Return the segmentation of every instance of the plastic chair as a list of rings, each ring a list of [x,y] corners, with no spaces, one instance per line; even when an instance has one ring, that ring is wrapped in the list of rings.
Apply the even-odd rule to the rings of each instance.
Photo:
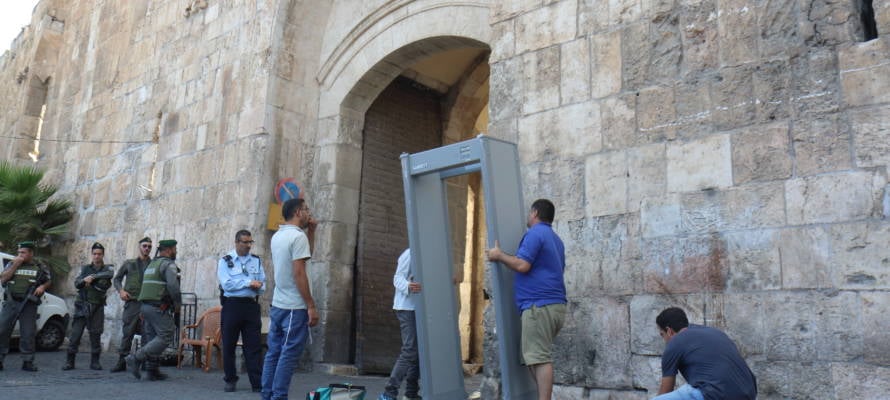
[[[194,324],[183,326],[180,332],[180,339],[177,351],[177,368],[181,368],[183,356],[183,350],[186,345],[190,345],[194,352],[193,360],[195,365],[201,362],[204,371],[208,372],[210,368],[212,352],[216,351],[217,368],[222,368],[221,339],[221,306],[215,306],[206,310],[198,319]]]

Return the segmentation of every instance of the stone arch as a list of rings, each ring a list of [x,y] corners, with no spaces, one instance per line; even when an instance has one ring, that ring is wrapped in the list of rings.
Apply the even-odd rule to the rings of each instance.
[[[317,171],[312,177],[312,186],[315,192],[313,204],[326,227],[316,240],[316,261],[326,265],[324,295],[324,333],[318,347],[326,362],[348,362],[350,355],[343,352],[343,343],[351,343],[353,292],[341,289],[353,281],[360,192],[363,130],[365,113],[376,98],[399,74],[419,59],[447,50],[470,47],[488,50],[491,33],[488,18],[488,5],[482,2],[396,1],[411,12],[397,17],[379,16],[374,24],[365,19],[364,36],[350,37],[348,43],[339,47],[339,56],[326,58],[317,77],[320,85],[315,161]],[[477,65],[461,85],[478,90],[478,76],[488,74],[487,63],[480,73]],[[480,101],[470,96],[457,94],[454,104],[466,104],[469,100]]]

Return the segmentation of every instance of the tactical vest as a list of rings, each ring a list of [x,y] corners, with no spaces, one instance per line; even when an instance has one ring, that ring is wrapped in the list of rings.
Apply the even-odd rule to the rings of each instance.
[[[138,297],[138,301],[169,301],[169,294],[167,290],[166,277],[165,273],[167,268],[174,262],[166,257],[158,257],[151,261],[145,270],[143,276],[141,291]]]
[[[85,286],[82,290],[86,290],[86,301],[92,304],[105,305],[106,292],[111,285],[111,279],[107,278],[102,278],[100,279],[95,279],[89,287]],[[93,269],[91,265],[85,266],[96,273],[101,272],[108,267],[104,266],[98,270]]]
[[[38,265],[32,263],[20,265],[13,276],[7,283],[7,292],[11,295],[18,298],[24,297],[27,292],[29,287],[37,281],[38,274],[41,269]]]
[[[123,266],[128,267],[131,261],[136,267],[127,271],[126,283],[123,289],[130,294],[138,296],[141,291],[144,271],[148,264],[137,258],[130,261]]]

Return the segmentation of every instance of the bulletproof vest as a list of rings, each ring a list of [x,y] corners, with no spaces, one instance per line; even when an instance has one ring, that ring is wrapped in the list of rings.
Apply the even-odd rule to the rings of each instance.
[[[32,263],[20,265],[10,281],[7,282],[7,290],[10,295],[17,297],[22,297],[27,293],[28,289],[32,284],[36,283],[40,268],[38,265]]]
[[[82,290],[86,290],[86,301],[92,304],[105,304],[106,292],[111,285],[111,279],[107,278],[102,278],[100,279],[95,279],[89,287],[85,286]],[[108,267],[104,266],[98,270],[92,270],[95,272],[100,272]],[[92,265],[88,265],[86,268],[92,269]]]
[[[135,264],[137,268],[127,271],[126,282],[123,289],[132,295],[137,295],[141,292],[144,271],[147,265],[151,261],[144,261],[137,258],[130,261]],[[125,267],[130,263],[128,263],[123,266]]]
[[[167,290],[165,271],[167,267],[174,262],[166,257],[157,257],[149,263],[144,272],[143,277],[141,290],[138,299],[140,301],[160,301],[169,299],[169,294]]]

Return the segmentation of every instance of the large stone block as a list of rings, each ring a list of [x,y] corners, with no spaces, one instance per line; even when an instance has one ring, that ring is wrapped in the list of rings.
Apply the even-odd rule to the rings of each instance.
[[[589,154],[598,152],[602,147],[602,140],[600,126],[600,103],[590,101],[543,112],[523,118],[519,121],[519,143],[520,157],[523,163],[529,163],[540,160],[581,158]]]
[[[516,117],[520,116],[520,109],[523,96],[523,79],[519,79],[522,75],[522,58],[513,58],[491,64],[490,87],[490,107],[489,111],[490,121],[494,122]]]
[[[718,49],[718,22],[711,16],[716,15],[716,2],[708,1],[703,1],[687,6],[685,13],[680,14],[681,39],[683,47],[682,60],[682,73],[688,75],[694,75],[698,73],[715,69],[718,65],[718,57],[720,53]]]
[[[866,167],[878,167],[890,165],[890,107],[885,106],[874,109],[862,110],[853,110],[849,112],[849,116],[853,139],[853,151],[856,166],[861,168]]]
[[[776,244],[779,237],[778,231],[772,230],[756,230],[752,231],[733,232],[724,234],[727,243],[729,266],[729,276],[727,282],[727,291],[775,290],[782,287],[782,275],[780,251]]]
[[[667,191],[672,192],[677,192],[726,187],[732,186],[732,173],[730,139],[729,135],[721,134],[683,143],[670,143],[667,147]]]
[[[652,58],[649,65],[649,80],[663,84],[670,84],[676,81],[680,75],[683,56],[681,30],[679,26],[680,18],[674,13],[667,14],[662,18],[658,17],[651,22],[650,33],[650,41],[652,48]]]
[[[649,41],[649,31],[650,25],[644,22],[635,24],[628,26],[621,31],[621,48],[622,59],[621,63],[622,71],[622,88],[625,90],[635,90],[643,86],[648,79],[647,72],[652,50]]]
[[[641,394],[648,395],[646,399],[658,393],[662,374],[661,367],[661,359],[657,356],[649,356],[633,355],[631,359],[633,375],[633,388],[641,388],[646,391]],[[591,391],[591,399],[598,398],[593,396],[595,391]],[[682,380],[682,374],[677,378]],[[608,400],[608,396],[604,399]]]
[[[725,67],[721,69],[718,76],[711,79],[711,92],[713,108],[712,122],[717,130],[728,130],[752,124],[756,117],[756,100],[754,96],[754,70],[749,64],[735,67]]]
[[[760,64],[754,71],[753,78],[755,105],[754,104],[756,122],[770,123],[788,118],[791,114],[790,100],[791,92],[790,86],[791,76],[787,60],[782,59],[778,60],[771,60]]]
[[[622,69],[621,36],[620,31],[591,36],[590,65],[592,72],[591,84],[592,96],[596,98],[606,97],[619,92],[621,90],[622,80],[621,73]]]
[[[654,144],[627,149],[627,211],[632,212],[640,211],[644,199],[659,197],[666,193],[666,157],[664,144]]]
[[[833,383],[835,393],[841,394],[843,398],[858,399],[878,399],[885,398],[890,391],[890,368],[858,363],[832,363],[831,367],[832,385]]]
[[[734,183],[738,185],[753,181],[764,181],[790,178],[792,171],[791,147],[789,142],[788,123],[775,123],[770,125],[749,127],[733,134],[731,138]]]
[[[799,362],[785,361],[759,361],[749,362],[749,366],[757,378],[758,390],[758,398],[769,399],[784,399],[793,398],[819,400],[834,400],[847,397],[836,397],[832,379],[830,363]]]
[[[316,182],[320,184],[329,184],[336,183],[345,187],[355,189],[360,189],[362,159],[362,149],[348,144],[340,144],[336,145],[320,146],[318,149],[318,156],[316,160],[317,166],[315,173]]]
[[[565,326],[557,337],[554,358],[556,382],[589,387],[629,387],[632,382],[630,367],[630,352],[629,343],[626,339],[629,334],[629,325],[628,304],[621,299],[609,297],[592,298],[588,297],[581,299],[571,299]]]
[[[519,14],[533,10],[540,7],[541,3],[541,0],[505,0],[492,3],[491,16],[491,22],[495,22],[514,17]]]
[[[585,198],[587,202],[586,213],[588,217],[623,213],[627,211],[628,172],[627,153],[623,151],[615,151],[595,154],[588,157],[585,162]]]
[[[552,399],[557,400],[573,400],[583,398],[585,390],[583,387],[557,385],[553,385]]]
[[[751,62],[757,59],[759,55],[757,50],[758,38],[758,24],[756,12],[748,0],[717,0],[718,39],[720,46],[720,61],[723,66],[733,66]]]
[[[819,288],[827,288],[832,286],[830,257],[831,247],[830,239],[824,228],[820,227],[785,228],[779,235],[778,249],[781,255],[782,287],[786,289]]]
[[[527,53],[521,56],[522,72],[509,78],[509,85],[514,85],[517,77],[521,77],[522,82],[520,86],[522,95],[521,100],[521,108],[523,115],[529,114],[557,107],[559,103],[560,76],[559,71],[560,62],[558,45],[547,48]]]
[[[604,30],[610,24],[609,11],[609,2],[598,0],[578,0],[578,35],[587,35]]]
[[[839,71],[837,54],[827,48],[817,48],[795,56],[789,60],[791,75],[795,77],[791,82],[791,104],[793,116],[799,118],[810,118],[814,115],[835,112],[839,109],[841,94],[839,90]]]
[[[890,310],[890,292],[883,291],[881,292],[860,292],[861,302],[863,345],[867,350],[864,355],[865,362],[884,366],[890,366],[890,319],[886,318]]]
[[[644,89],[638,93],[637,102],[637,119],[640,136],[646,143],[657,142],[665,140],[673,140],[676,136],[676,110],[674,102],[674,93],[671,87],[665,87],[657,86]]]
[[[714,190],[681,194],[681,210],[680,214],[682,231],[689,233],[703,233],[766,227],[783,225],[785,220],[783,189],[781,181],[724,190]]]
[[[492,41],[491,45],[492,49],[489,59],[489,63],[493,64],[500,61],[511,58],[516,54],[515,47],[515,19],[510,19],[492,25]]]
[[[850,144],[850,133],[845,129],[840,129],[837,122],[837,115],[825,115],[817,119],[797,120],[792,129],[792,137],[796,162],[796,175],[801,176],[810,175],[818,173],[849,169],[852,164]]]
[[[666,237],[644,240],[641,248],[642,254],[644,291],[650,293],[665,293],[670,294],[702,292],[700,291],[721,292],[725,290],[729,267],[726,252],[726,245],[723,239],[715,235],[695,236],[682,238]]]
[[[890,242],[890,225],[883,221],[875,221],[833,225],[827,228],[830,239],[830,262],[832,275],[831,280],[834,287],[851,290],[861,290],[890,289],[890,261],[886,249],[886,244]]]
[[[603,138],[603,147],[607,149],[621,149],[633,146],[637,144],[637,139],[635,105],[636,97],[632,94],[609,97],[603,100],[601,107],[601,130]]]
[[[803,292],[780,292],[763,295],[765,299],[764,310],[769,311],[762,314],[763,330],[767,334],[765,354],[769,361],[851,361],[864,356],[863,332],[859,329],[850,329],[860,324],[860,316],[849,311],[861,308],[858,294],[851,292],[824,291],[826,292],[807,291]]]
[[[587,100],[590,96],[591,83],[590,82],[590,72],[592,60],[590,56],[590,49],[588,40],[583,38],[562,44],[560,51],[561,52],[560,81],[561,104],[567,104]]]
[[[545,6],[521,15],[516,18],[516,52],[521,53],[536,50],[556,44],[563,43],[573,39],[576,34],[576,20],[577,0],[565,0],[557,3]]]
[[[754,7],[759,23],[759,44],[761,58],[772,58],[783,54],[799,46],[803,45],[803,41],[799,33],[799,17],[801,2],[794,0],[780,0],[760,3]]]
[[[682,82],[674,87],[674,98],[677,118],[675,124],[678,138],[692,139],[708,135],[714,132],[712,121],[714,113],[711,97],[710,82],[706,79],[693,78]]]
[[[677,193],[673,195],[650,197],[644,198],[641,202],[641,232],[643,238],[650,238],[669,235],[673,235],[680,232],[681,224],[681,215],[680,197]]]
[[[637,227],[636,217],[628,215],[581,219],[558,224],[555,228],[566,245],[566,285],[569,298],[588,296],[592,293],[604,293],[616,295],[630,294],[640,288],[639,251],[634,238]]]
[[[794,179],[785,182],[785,193],[788,223],[794,225],[830,222],[839,222],[864,218],[871,215],[875,200],[873,190],[873,184],[874,174],[866,171],[851,171],[847,172]]]
[[[548,198],[557,200],[557,219],[567,221],[583,218],[585,214],[584,183],[584,166],[581,162],[573,161],[552,160],[540,163],[537,169],[538,193],[531,193],[531,197],[527,197],[528,202],[536,198]]]

